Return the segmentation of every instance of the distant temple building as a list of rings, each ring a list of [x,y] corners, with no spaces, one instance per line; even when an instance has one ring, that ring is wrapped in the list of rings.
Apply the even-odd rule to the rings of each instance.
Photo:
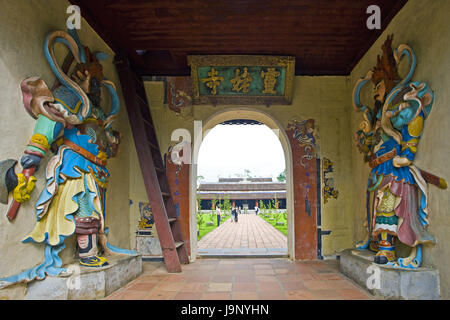
[[[286,209],[286,182],[273,182],[271,178],[219,178],[219,182],[213,182],[201,183],[198,188],[198,193],[202,210],[210,210],[212,207],[212,199],[221,200],[228,199],[237,206],[243,209],[248,209],[253,210],[262,201],[265,207],[269,205],[269,201],[274,200],[278,201],[278,209]]]

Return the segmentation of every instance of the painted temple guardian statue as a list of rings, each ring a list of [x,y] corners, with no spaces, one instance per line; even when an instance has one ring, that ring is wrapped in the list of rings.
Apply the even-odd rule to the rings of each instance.
[[[360,125],[360,129],[355,135],[355,141],[358,148],[371,168],[367,189],[366,203],[368,236],[365,240],[357,245],[357,249],[369,249],[376,252],[374,263],[397,267],[415,269],[421,266],[422,259],[422,245],[427,244],[434,245],[437,240],[426,230],[429,224],[427,206],[427,182],[446,189],[446,181],[415,167],[414,162],[426,120],[432,109],[434,95],[426,83],[411,81],[416,65],[416,58],[411,48],[403,43],[394,52],[391,47],[393,36],[389,36],[382,47],[383,55],[378,57],[376,66],[356,83],[353,93],[353,105],[357,111],[362,112],[364,119]],[[360,94],[362,87],[370,81],[373,85],[373,96],[375,103],[373,108],[361,105]],[[406,77],[402,79],[397,71],[402,56],[407,56],[409,60],[409,71]],[[412,249],[410,255],[405,258],[396,258],[396,245],[399,241]]]
[[[58,81],[53,90],[49,89],[43,80],[37,77],[25,79],[21,84],[24,105],[27,111],[36,121],[33,134],[20,160],[24,172],[16,175],[14,169],[17,161],[9,159],[0,163],[0,190],[2,203],[8,203],[8,192],[12,192],[14,200],[7,215],[10,220],[14,218],[20,204],[30,199],[30,193],[34,187],[35,179],[32,174],[39,169],[43,157],[51,150],[56,153],[47,163],[45,187],[35,205],[37,221],[35,228],[22,241],[45,245],[45,261],[40,265],[13,276],[0,280],[0,284],[43,279],[46,275],[57,276],[64,270],[59,254],[65,246],[64,241],[71,235],[76,234],[79,263],[87,267],[100,267],[108,265],[107,259],[100,255],[99,247],[105,254],[136,254],[135,252],[112,246],[107,240],[105,222],[105,208],[106,190],[109,174],[106,168],[107,159],[117,155],[121,135],[111,127],[119,108],[119,101],[114,84],[104,77],[101,61],[108,57],[104,52],[93,53],[81,44],[74,29],[68,32],[58,31],[48,34],[44,46],[45,56]],[[54,54],[54,46],[58,41],[69,48],[70,52],[63,65],[59,67]],[[101,108],[102,94],[102,87],[109,93],[111,104],[108,114]]]

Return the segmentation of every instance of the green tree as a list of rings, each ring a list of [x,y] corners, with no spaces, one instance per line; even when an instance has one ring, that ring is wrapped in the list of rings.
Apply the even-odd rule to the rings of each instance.
[[[215,195],[214,195],[211,201],[211,208],[210,221],[213,222],[214,222],[215,208],[217,204],[217,199]]]
[[[225,197],[223,207],[224,214],[226,211],[227,215],[231,210],[231,206],[230,195],[227,194]]]
[[[201,197],[199,193],[197,193],[197,212],[201,212]]]
[[[260,209],[262,214],[266,214],[266,211],[264,203],[261,199],[259,203],[259,207]]]
[[[285,182],[286,180],[286,169],[284,169],[283,172],[282,172],[277,176],[277,180],[280,182]]]

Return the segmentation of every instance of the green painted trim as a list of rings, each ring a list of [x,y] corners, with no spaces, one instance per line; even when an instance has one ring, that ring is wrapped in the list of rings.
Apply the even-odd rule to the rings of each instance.
[[[40,113],[36,122],[33,134],[40,134],[44,135],[47,139],[49,146],[54,140],[54,130],[57,123],[54,121],[41,114]]]

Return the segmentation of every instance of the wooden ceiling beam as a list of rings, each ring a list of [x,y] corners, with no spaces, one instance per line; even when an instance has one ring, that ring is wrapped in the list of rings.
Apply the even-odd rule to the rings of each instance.
[[[189,69],[186,63],[186,54],[238,54],[291,55],[296,57],[298,69],[295,73],[304,72],[311,75],[334,74],[348,74],[384,30],[367,30],[365,23],[368,16],[365,11],[370,4],[380,5],[383,29],[408,0],[343,0],[339,1],[315,0],[235,0],[231,1],[219,0],[197,0],[187,1],[165,0],[140,1],[136,0],[69,0],[80,6],[82,15],[100,36],[116,53],[120,51],[130,59],[134,68],[160,74],[177,72],[184,73]],[[147,54],[140,56],[135,50],[147,50]]]

